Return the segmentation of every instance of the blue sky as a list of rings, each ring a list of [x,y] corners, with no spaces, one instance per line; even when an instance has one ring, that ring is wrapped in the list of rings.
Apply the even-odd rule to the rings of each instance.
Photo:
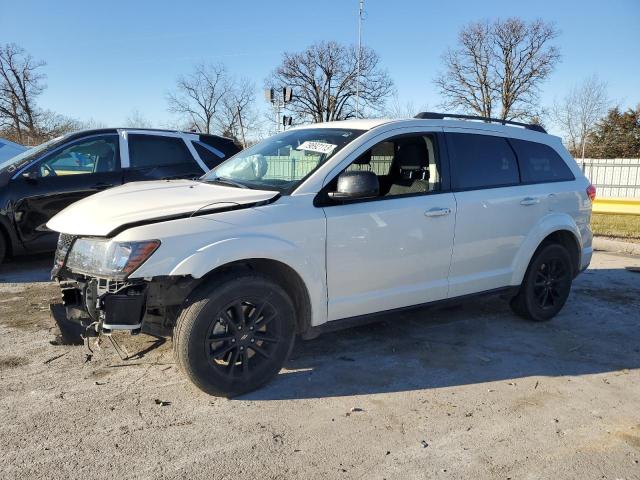
[[[276,1],[272,2],[254,0],[169,2],[161,1],[108,1],[92,2],[72,0],[55,2],[0,0],[0,43],[14,42],[24,47],[35,57],[46,61],[47,89],[39,101],[42,107],[84,120],[92,118],[108,125],[121,125],[134,109],[158,125],[169,122],[165,96],[179,74],[186,73],[199,61],[224,62],[232,73],[251,78],[260,92],[264,79],[279,62],[283,51],[298,51],[316,41],[329,40],[351,43],[357,40],[357,0]],[[580,1],[471,1],[367,0],[363,42],[377,51],[396,84],[400,101],[436,108],[440,100],[431,80],[441,68],[440,56],[446,47],[454,44],[458,30],[467,22],[487,18],[517,16],[527,19],[540,18],[555,23],[562,33],[556,42],[562,52],[562,61],[544,86],[542,101],[545,106],[564,94],[572,85],[594,73],[609,84],[609,95],[624,106],[640,104],[640,0]]]

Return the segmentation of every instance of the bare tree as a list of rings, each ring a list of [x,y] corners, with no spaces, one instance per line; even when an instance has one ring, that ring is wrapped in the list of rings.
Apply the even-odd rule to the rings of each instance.
[[[269,87],[273,87],[280,91],[285,87],[291,87],[293,91],[293,101],[287,105],[287,109],[300,121],[319,122],[353,118],[357,115],[355,103],[357,82],[359,81],[359,96],[361,105],[370,110],[379,111],[383,109],[386,98],[393,92],[393,83],[386,71],[380,67],[378,53],[367,47],[362,48],[360,68],[358,73],[357,48],[343,45],[333,41],[317,43],[298,53],[284,53],[282,63],[264,83]]]
[[[548,77],[559,60],[560,56],[557,48],[549,43],[559,34],[554,26],[539,19],[529,24],[518,18],[511,18],[504,20],[488,21],[473,23],[463,28],[459,34],[457,49],[447,49],[442,58],[447,70],[436,77],[435,83],[444,99],[443,106],[448,109],[459,110],[484,116],[496,116],[501,119],[532,118],[540,113],[538,102],[540,84]]]
[[[0,45],[0,125],[6,130],[10,131],[19,143],[32,143],[41,133],[38,128],[39,112],[36,105],[36,100],[46,86],[42,83],[45,77],[39,70],[46,64],[44,62],[35,60],[16,44]]]
[[[423,104],[419,107],[412,101],[401,102],[397,93],[395,93],[383,112],[383,116],[387,118],[398,119],[414,117],[417,113],[430,110],[427,104]]]
[[[442,59],[445,64],[447,71],[436,78],[435,83],[445,100],[443,104],[447,109],[460,109],[466,112],[473,112],[484,117],[491,117],[497,94],[495,86],[496,80],[492,78],[494,55],[494,49],[492,45],[491,25],[487,22],[479,22],[468,25],[459,32],[458,38],[459,46],[455,50],[450,48],[444,53]]]
[[[132,128],[153,128],[153,123],[142,114],[138,109],[134,109],[125,120],[125,126]]]
[[[38,136],[31,140],[34,143],[38,143],[84,128],[83,123],[74,118],[59,114],[49,110],[45,110],[38,113]]]
[[[595,75],[586,78],[582,84],[574,86],[562,100],[554,104],[553,111],[554,119],[563,132],[566,141],[573,155],[580,155],[584,161],[587,143],[599,120],[604,117],[611,104],[607,94],[607,84]]]
[[[169,93],[167,97],[170,112],[180,115],[190,124],[202,133],[212,133],[215,126],[215,119],[222,106],[223,99],[228,91],[227,72],[223,64],[198,64],[190,75],[178,77],[176,91]]]
[[[255,100],[255,86],[250,80],[246,79],[235,80],[231,79],[228,83],[227,93],[224,97],[222,103],[222,108],[218,120],[220,128],[222,134],[240,141],[245,149],[247,145],[247,133],[255,130],[257,126],[258,116],[254,108]]]

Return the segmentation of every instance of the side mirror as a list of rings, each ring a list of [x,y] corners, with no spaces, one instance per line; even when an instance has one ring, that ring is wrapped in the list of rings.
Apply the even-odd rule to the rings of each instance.
[[[370,171],[352,171],[348,172],[343,172],[338,178],[336,191],[327,193],[330,199],[341,201],[346,201],[351,200],[373,198],[379,196],[379,182],[376,174]]]
[[[38,177],[37,173],[32,171],[26,171],[22,173],[21,177],[27,180],[34,181],[38,178]]]

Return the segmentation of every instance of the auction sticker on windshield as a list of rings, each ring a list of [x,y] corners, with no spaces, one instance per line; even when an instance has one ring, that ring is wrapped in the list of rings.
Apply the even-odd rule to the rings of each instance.
[[[325,154],[329,154],[335,149],[337,145],[328,143],[313,141],[306,141],[296,148],[298,150],[302,150],[315,152]]]

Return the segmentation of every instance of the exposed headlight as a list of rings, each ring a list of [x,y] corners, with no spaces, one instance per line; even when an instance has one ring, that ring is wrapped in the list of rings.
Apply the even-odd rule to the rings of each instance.
[[[137,242],[118,242],[104,239],[84,238],[78,238],[74,242],[66,262],[66,267],[75,272],[96,276],[112,278],[117,280],[125,278],[140,266],[160,246],[160,241],[156,240]]]

